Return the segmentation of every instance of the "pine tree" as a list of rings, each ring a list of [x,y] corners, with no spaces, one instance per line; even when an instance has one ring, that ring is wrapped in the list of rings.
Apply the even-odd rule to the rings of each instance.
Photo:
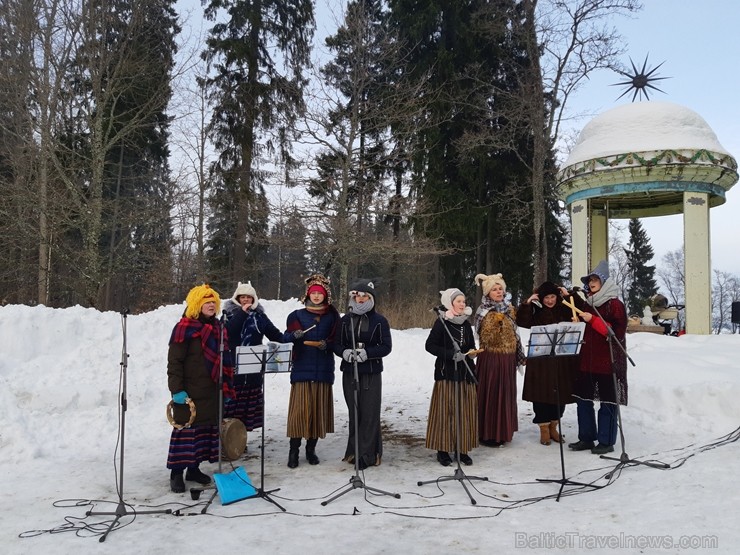
[[[257,2],[242,0],[209,0],[204,15],[212,21],[218,20],[210,31],[204,58],[210,63],[214,73],[208,80],[214,103],[211,133],[220,156],[214,168],[223,187],[213,207],[223,212],[216,217],[223,223],[232,219],[233,233],[226,235],[221,227],[210,226],[220,233],[210,241],[211,252],[219,252],[220,267],[210,269],[216,272],[229,271],[232,282],[246,279],[250,257],[259,256],[251,247],[256,244],[266,245],[267,220],[264,180],[263,161],[274,157],[291,169],[292,160],[290,150],[296,116],[303,108],[302,92],[306,82],[303,72],[309,63],[311,41],[315,25],[312,2],[308,0],[264,0]],[[219,18],[219,11],[225,12],[225,18]],[[255,216],[263,220],[255,223]]]
[[[657,293],[657,283],[655,279],[655,266],[647,264],[655,255],[646,232],[638,219],[632,218],[628,224],[629,238],[628,246],[624,249],[627,259],[627,268],[629,282],[627,304],[628,309],[631,314],[642,314],[644,307],[650,304],[650,298]]]

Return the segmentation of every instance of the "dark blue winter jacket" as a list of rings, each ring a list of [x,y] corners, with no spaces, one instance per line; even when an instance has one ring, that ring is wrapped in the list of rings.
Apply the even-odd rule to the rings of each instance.
[[[334,346],[334,353],[341,358],[345,350],[353,348],[352,337],[352,326],[354,330],[356,348],[364,348],[368,357],[366,361],[358,364],[358,374],[376,374],[383,371],[383,357],[387,356],[392,350],[392,345],[390,328],[387,319],[373,309],[365,314],[346,314],[341,320],[341,328]],[[340,371],[353,371],[355,365],[342,359],[340,367]]]
[[[281,342],[288,343],[293,343],[291,377],[291,383],[314,381],[334,384],[334,353],[333,349],[337,323],[339,319],[339,314],[333,306],[329,305],[326,313],[322,315],[315,314],[304,308],[292,312],[287,318],[286,331]],[[293,333],[297,330],[306,330],[314,326],[300,339],[296,339]],[[319,343],[323,341],[322,345],[316,346],[311,343]]]

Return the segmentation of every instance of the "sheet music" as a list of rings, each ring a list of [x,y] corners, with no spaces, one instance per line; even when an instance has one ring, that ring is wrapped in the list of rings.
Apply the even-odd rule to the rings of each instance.
[[[285,343],[267,342],[269,343],[253,346],[238,346],[236,350],[236,362],[235,373],[241,375],[246,374],[261,373],[262,361],[266,360],[265,373],[273,373],[290,372],[290,367],[292,351],[292,343]]]
[[[561,323],[538,326],[532,326],[530,336],[527,357],[534,357],[554,355],[562,356],[571,355],[577,355],[580,351],[585,324],[584,322],[561,322]]]

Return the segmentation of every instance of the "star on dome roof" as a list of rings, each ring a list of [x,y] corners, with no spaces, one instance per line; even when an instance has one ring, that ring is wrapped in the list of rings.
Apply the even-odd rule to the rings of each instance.
[[[653,85],[653,82],[670,78],[668,77],[659,77],[653,74],[666,62],[662,62],[652,70],[647,68],[649,53],[646,57],[641,70],[639,71],[630,57],[630,61],[633,70],[632,73],[616,70],[629,80],[613,84],[610,86],[625,86],[628,88],[616,99],[618,100],[634,89],[632,103],[639,96],[641,101],[644,94],[646,100],[649,100],[648,88],[661,92],[665,94],[665,92]]]

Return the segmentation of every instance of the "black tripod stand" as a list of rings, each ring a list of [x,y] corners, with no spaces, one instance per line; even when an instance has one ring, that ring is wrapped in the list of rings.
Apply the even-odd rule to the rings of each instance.
[[[469,476],[465,474],[461,467],[460,456],[460,440],[462,424],[461,411],[461,380],[466,378],[460,375],[460,362],[456,361],[455,367],[454,396],[455,445],[455,456],[456,468],[454,474],[451,476],[440,477],[434,480],[422,481],[417,482],[418,486],[433,483],[437,483],[447,481],[458,481],[468,496],[473,505],[478,504],[472,496],[465,482],[475,480],[488,481],[488,477]],[[458,357],[461,352],[460,346],[454,338],[444,321],[442,312],[437,311],[438,317],[443,327],[450,339],[455,353]],[[463,372],[470,376],[473,382],[477,385],[477,381],[467,362],[466,357],[461,359],[465,370]]]
[[[573,356],[578,354],[582,340],[582,335],[585,324],[564,324],[560,326],[556,324],[549,326],[534,326],[531,330],[528,358],[534,358],[539,356],[552,357]],[[561,479],[536,479],[536,481],[544,483],[559,483],[560,487],[555,500],[559,502],[565,486],[591,487],[597,490],[604,486],[574,481],[566,478],[563,446],[564,442],[560,416],[558,412],[558,431],[560,436],[559,447],[561,474]],[[555,393],[557,406],[560,407],[560,392],[559,373],[557,367],[555,371]]]
[[[291,351],[290,346],[284,346],[286,350],[279,350],[282,345],[278,344],[277,348],[268,352],[267,347],[260,353],[258,363],[259,361],[263,392],[261,405],[263,418],[261,434],[261,438],[260,451],[261,455],[260,468],[260,487],[256,488],[256,493],[246,498],[247,499],[261,498],[273,504],[285,513],[286,509],[276,502],[269,494],[280,490],[280,488],[269,490],[264,490],[265,460],[265,429],[266,425],[265,410],[265,376],[267,364],[269,360],[279,359],[279,354],[290,355]],[[285,371],[289,372],[289,366]],[[239,365],[239,360],[236,364]]]
[[[354,354],[353,361],[353,393],[354,423],[353,427],[354,433],[354,475],[350,478],[349,483],[344,489],[329,499],[320,503],[323,507],[345,494],[355,489],[364,489],[367,491],[378,494],[391,496],[395,498],[400,498],[400,494],[388,492],[375,488],[366,485],[360,475],[359,463],[360,459],[359,444],[359,394],[360,384],[357,357],[357,346],[352,318],[352,308],[348,307],[349,315],[348,324],[350,328],[352,348]]]
[[[109,534],[115,527],[121,518],[128,515],[151,514],[172,514],[172,509],[127,512],[127,504],[123,501],[124,481],[124,462],[125,440],[125,419],[127,408],[127,363],[128,359],[127,346],[127,321],[128,309],[124,309],[121,313],[122,323],[123,344],[120,367],[121,367],[121,392],[120,417],[119,455],[120,459],[119,466],[120,466],[119,481],[117,486],[118,500],[117,510],[110,512],[87,511],[86,515],[91,516],[106,515],[115,517],[107,529],[100,538],[98,542],[104,542]]]
[[[625,441],[621,411],[618,395],[618,385],[616,371],[616,365],[614,349],[614,344],[616,344],[633,367],[636,365],[627,352],[624,345],[619,341],[611,327],[606,322],[596,307],[592,306],[596,315],[603,320],[606,325],[607,333],[607,341],[609,346],[613,385],[617,412],[617,419],[621,448],[621,453],[619,457],[603,455],[599,456],[603,459],[618,461],[618,465],[609,473],[605,475],[607,479],[626,466],[631,465],[642,465],[659,469],[669,469],[670,465],[662,462],[642,461],[635,459],[631,459],[627,454],[625,448]]]

